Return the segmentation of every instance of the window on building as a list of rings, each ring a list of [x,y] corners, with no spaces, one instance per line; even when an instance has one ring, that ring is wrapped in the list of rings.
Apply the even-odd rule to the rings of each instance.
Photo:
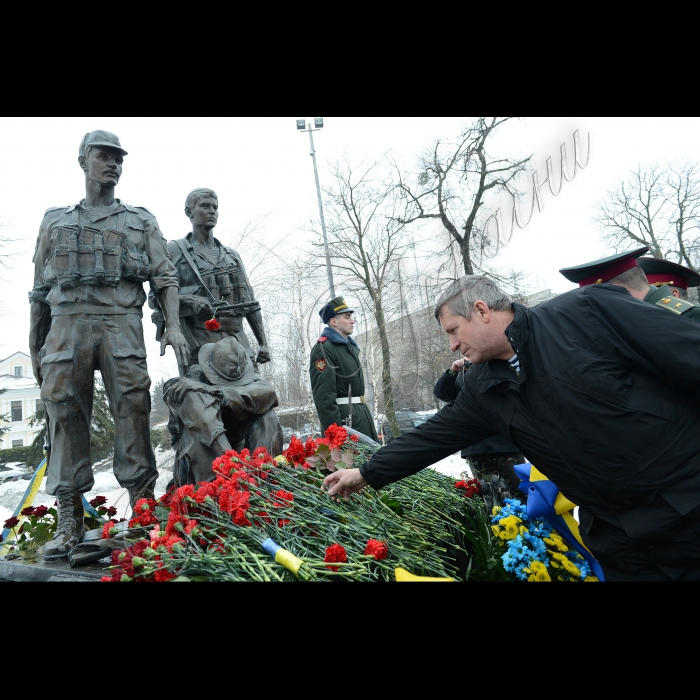
[[[12,447],[15,448],[20,448],[24,447],[24,441],[22,440],[14,440],[16,441],[12,441]]]
[[[15,377],[23,378],[24,374],[24,368],[22,367],[15,367],[14,369],[14,373]]]
[[[21,400],[20,402],[11,402],[12,422],[23,422],[23,408]]]

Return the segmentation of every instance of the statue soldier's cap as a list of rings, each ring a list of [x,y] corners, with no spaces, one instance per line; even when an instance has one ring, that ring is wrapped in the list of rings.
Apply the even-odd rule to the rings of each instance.
[[[319,313],[320,316],[324,323],[328,324],[331,319],[339,315],[350,314],[355,313],[353,309],[352,310],[341,296],[329,302]]]
[[[92,147],[106,147],[118,150],[123,156],[127,156],[129,153],[122,148],[119,138],[115,134],[105,131],[99,130],[86,134],[81,143],[80,150],[82,154],[83,148]]]
[[[649,248],[645,247],[636,250],[616,255],[575,267],[561,269],[560,273],[568,280],[582,287],[606,283],[627,271],[639,266],[637,259],[649,252]]]
[[[221,385],[246,386],[254,383],[256,378],[252,359],[242,345],[232,336],[214,344],[209,344],[202,347],[199,354],[199,364],[207,379],[214,385]]]
[[[660,259],[644,257],[638,260],[638,264],[646,274],[650,284],[657,287],[665,285],[671,286],[686,290],[692,287],[700,287],[700,274],[680,265]]]

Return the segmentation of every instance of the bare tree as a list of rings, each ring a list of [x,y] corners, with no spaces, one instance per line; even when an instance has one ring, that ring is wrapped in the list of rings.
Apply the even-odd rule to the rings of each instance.
[[[394,436],[401,434],[395,412],[391,365],[390,341],[387,329],[390,295],[398,291],[398,261],[410,250],[412,242],[405,234],[405,214],[403,198],[387,176],[387,169],[382,161],[355,169],[346,157],[330,167],[334,183],[327,191],[328,234],[334,269],[344,275],[348,284],[354,283],[368,298],[372,316],[377,324],[382,360],[382,390],[387,418]]]
[[[492,138],[496,131],[514,117],[477,117],[460,135],[455,141],[438,140],[420,156],[417,176],[407,179],[396,165],[398,186],[406,202],[407,216],[401,220],[404,225],[422,220],[439,220],[449,236],[450,246],[456,245],[465,274],[471,275],[488,271],[483,264],[484,257],[498,248],[498,239],[494,240],[483,227],[485,223],[481,214],[485,198],[491,191],[505,191],[516,197],[515,180],[526,170],[531,158],[519,160],[493,157],[490,153]]]
[[[696,271],[700,269],[700,165],[685,162],[665,165],[640,166],[614,188],[607,193],[606,199],[598,203],[594,221],[600,226],[605,241],[618,252],[627,250],[631,245],[648,246],[653,257],[670,260]]]

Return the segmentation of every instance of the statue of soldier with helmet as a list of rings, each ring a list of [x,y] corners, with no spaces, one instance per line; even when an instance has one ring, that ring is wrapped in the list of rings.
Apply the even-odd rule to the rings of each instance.
[[[86,178],[86,198],[74,206],[49,209],[42,222],[36,248],[34,288],[29,296],[31,304],[30,348],[33,368],[45,404],[50,445],[47,492],[57,497],[59,518],[56,536],[44,549],[44,559],[51,561],[64,558],[85,539],[83,497],[94,485],[90,447],[90,435],[95,371],[101,372],[115,425],[114,472],[121,486],[129,491],[132,508],[140,498],[152,498],[158,474],[150,438],[150,387],[142,323],[142,308],[147,299],[143,284],[148,282],[163,312],[164,326],[161,338],[161,354],[172,345],[181,368],[187,365],[189,349],[180,328],[178,278],[156,219],[146,208],[131,206],[114,197],[127,154],[116,135],[101,130],[87,134],[80,143],[79,161]]]

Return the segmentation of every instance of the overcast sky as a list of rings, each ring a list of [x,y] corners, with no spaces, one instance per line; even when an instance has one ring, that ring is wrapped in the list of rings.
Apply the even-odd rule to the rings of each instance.
[[[0,235],[17,241],[8,248],[17,254],[11,270],[0,270],[0,294],[4,315],[0,324],[0,358],[28,349],[29,309],[27,298],[33,279],[32,256],[40,223],[47,207],[72,205],[84,197],[84,176],[77,163],[79,141],[86,132],[101,129],[117,133],[129,154],[117,196],[132,205],[145,206],[156,215],[166,239],[183,237],[191,228],[184,214],[185,197],[194,188],[207,186],[217,191],[222,211],[216,237],[228,244],[248,223],[271,212],[265,228],[268,244],[292,234],[292,240],[303,240],[309,220],[319,216],[307,134],[296,133],[295,117],[223,118],[36,117],[0,119]],[[552,156],[557,169],[561,144],[566,141],[573,153],[573,132],[579,129],[584,145],[590,133],[592,148],[589,166],[570,183],[565,181],[561,195],[555,199],[546,187],[543,191],[545,210],[536,214],[525,231],[518,230],[498,261],[499,266],[531,272],[533,290],[567,291],[573,287],[557,273],[560,268],[580,264],[609,254],[591,220],[595,203],[636,165],[678,159],[700,160],[700,117],[527,117],[505,126],[496,143],[498,151],[512,156],[532,155],[542,181],[546,176],[546,159]],[[315,136],[322,181],[328,182],[326,164],[346,152],[353,159],[375,159],[388,150],[407,165],[414,163],[416,154],[437,137],[454,138],[468,117],[326,117],[326,128]],[[160,360],[148,314],[145,319],[151,375],[154,380],[173,373],[173,357]]]

